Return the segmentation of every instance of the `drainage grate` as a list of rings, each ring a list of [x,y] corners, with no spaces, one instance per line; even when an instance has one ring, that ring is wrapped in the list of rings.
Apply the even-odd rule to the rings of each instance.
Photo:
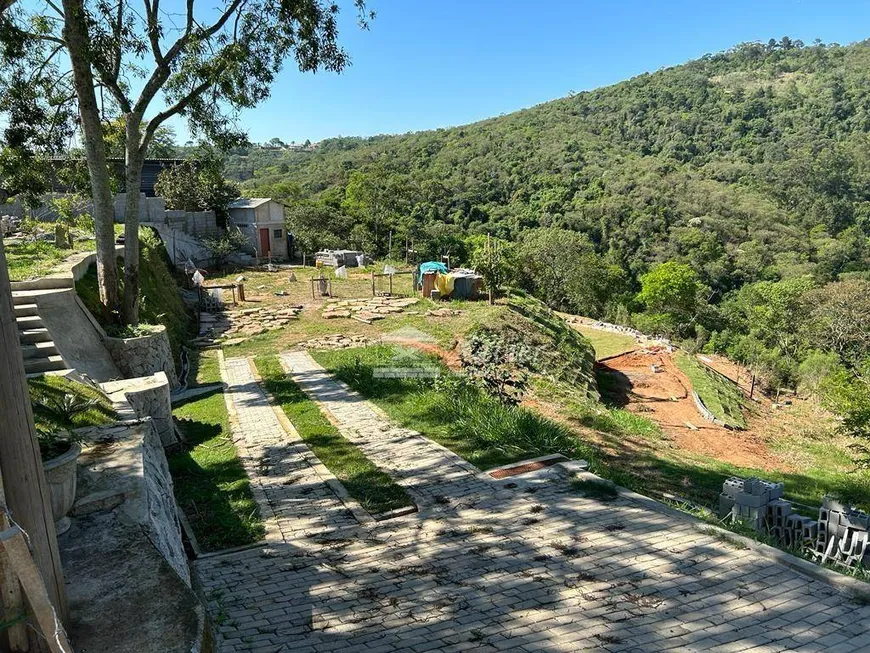
[[[495,479],[501,479],[543,469],[566,459],[562,455],[541,460],[530,461],[496,469],[489,472],[490,476]]]

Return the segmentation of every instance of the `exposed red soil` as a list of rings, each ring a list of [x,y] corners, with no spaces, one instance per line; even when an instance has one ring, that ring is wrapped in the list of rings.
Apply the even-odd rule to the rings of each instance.
[[[404,338],[390,338],[390,344],[396,344],[415,348],[425,353],[437,355],[447,367],[453,371],[459,371],[461,368],[461,362],[458,343],[448,351],[433,343],[425,342]]]
[[[770,451],[764,439],[750,427],[744,431],[733,431],[706,421],[699,413],[691,396],[691,383],[679,369],[665,348],[651,348],[612,357],[599,362],[602,371],[609,374],[613,382],[612,399],[624,405],[626,409],[644,416],[656,422],[677,448],[741,466],[769,469],[785,469],[781,460]]]

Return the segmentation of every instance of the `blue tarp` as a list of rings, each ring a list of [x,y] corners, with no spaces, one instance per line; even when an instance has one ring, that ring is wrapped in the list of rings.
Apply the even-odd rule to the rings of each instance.
[[[431,262],[422,263],[419,267],[420,276],[422,277],[423,274],[430,272],[434,272],[444,274],[448,272],[447,266],[441,262],[429,261]]]

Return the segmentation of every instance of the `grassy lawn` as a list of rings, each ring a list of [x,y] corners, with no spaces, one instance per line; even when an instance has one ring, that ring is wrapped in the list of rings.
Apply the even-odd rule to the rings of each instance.
[[[27,379],[28,388],[32,404],[35,424],[38,432],[46,433],[82,427],[109,424],[115,422],[118,418],[109,400],[102,392],[79,382],[55,375],[48,375]]]
[[[12,281],[23,281],[47,275],[60,263],[75,253],[95,251],[95,241],[91,240],[75,240],[72,249],[58,249],[53,242],[39,241],[28,242],[16,241],[4,241],[4,246],[10,279]]]
[[[286,376],[276,356],[263,356],[255,359],[258,371],[263,378],[266,388],[281,407],[302,438],[320,460],[339,480],[345,487],[350,495],[368,512],[375,514],[413,505],[413,501],[401,486],[397,484],[385,473],[379,469],[354,445],[342,436],[326,418],[315,403],[309,399],[296,383]]]
[[[311,279],[319,276],[322,272],[323,276],[331,281],[331,286],[334,297],[342,299],[371,298],[371,270],[381,273],[386,262],[380,261],[374,265],[363,268],[348,268],[348,279],[335,278],[333,268],[325,267],[320,270],[311,266],[303,267],[299,266],[291,268],[296,281],[290,281],[290,268],[285,267],[275,272],[269,272],[230,268],[207,277],[206,284],[232,283],[242,273],[245,278],[245,293],[247,298],[261,305],[286,303],[299,304],[324,301],[321,297],[312,298]],[[393,289],[397,293],[411,294],[411,284],[410,277],[404,275],[396,278]],[[226,301],[232,301],[232,292],[228,290],[223,293]],[[401,264],[393,263],[397,269],[410,269]],[[277,297],[276,292],[288,293]]]
[[[575,324],[574,328],[590,341],[594,347],[597,360],[624,353],[638,348],[638,344],[634,337],[619,333],[614,333]]]
[[[397,349],[389,346],[376,346],[367,348],[314,352],[315,359],[338,378],[383,409],[395,422],[420,432],[458,454],[479,468],[486,469],[528,458],[558,452],[573,457],[589,457],[592,451],[566,428],[526,408],[505,406],[475,387],[459,383],[453,375],[446,372],[440,362],[410,350]],[[375,378],[374,367],[396,367],[397,354],[402,367],[427,367],[443,373],[441,380],[405,378]]]
[[[189,384],[191,387],[211,384],[221,382],[221,378],[217,354],[217,350],[190,350],[190,361]]]
[[[257,505],[252,496],[248,478],[240,461],[230,433],[225,402],[221,391],[192,400],[175,408],[173,413],[191,448],[168,457],[169,467],[173,477],[176,499],[187,517],[203,551],[213,551],[258,542],[265,534]],[[217,361],[211,351],[207,359]],[[200,382],[210,382],[207,377]]]
[[[740,428],[746,428],[746,422],[743,413],[744,396],[742,390],[727,378],[704,365],[688,354],[678,351],[673,358],[679,368],[689,379],[693,387],[712,414],[729,426]]]
[[[323,302],[312,302],[309,293],[307,302],[301,301],[306,307],[288,328],[269,332],[251,338],[245,342],[223,349],[228,356],[235,357],[266,355],[291,348],[295,344],[314,338],[332,334],[363,335],[375,340],[386,334],[409,327],[431,336],[437,345],[446,349],[451,348],[458,339],[480,324],[495,321],[506,309],[501,305],[490,306],[485,302],[456,301],[434,303],[430,300],[421,300],[409,309],[417,314],[393,314],[370,325],[348,318],[342,318],[326,320],[321,317]],[[428,309],[445,307],[463,311],[460,315],[442,318],[427,317],[425,313]],[[292,300],[288,302],[283,298],[283,303],[294,304]]]

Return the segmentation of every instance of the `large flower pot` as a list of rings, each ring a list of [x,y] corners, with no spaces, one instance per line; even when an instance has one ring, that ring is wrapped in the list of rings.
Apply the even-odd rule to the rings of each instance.
[[[44,474],[50,490],[50,500],[53,518],[56,524],[56,530],[58,535],[67,531],[71,525],[67,514],[75,501],[77,460],[81,452],[80,444],[73,444],[67,452],[43,463]]]

